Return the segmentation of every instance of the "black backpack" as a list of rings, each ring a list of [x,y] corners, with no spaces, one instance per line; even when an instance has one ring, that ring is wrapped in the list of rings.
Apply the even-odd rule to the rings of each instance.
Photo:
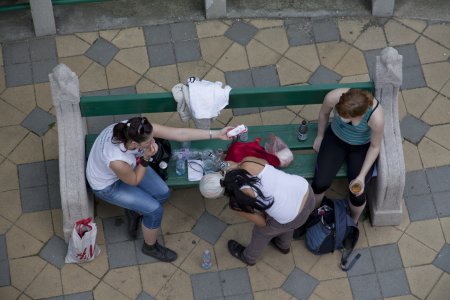
[[[150,167],[154,169],[157,174],[164,180],[168,180],[168,172],[167,168],[165,169],[161,169],[159,164],[163,161],[168,164],[172,154],[171,145],[169,141],[165,139],[159,138],[155,138],[155,142],[158,146],[158,151],[153,155],[149,164]]]
[[[359,238],[359,229],[351,217],[347,199],[336,199],[332,200],[324,197],[320,207],[313,211],[305,224],[294,232],[294,237],[297,238],[304,232],[306,234],[305,239],[305,244],[308,250],[317,255],[332,253],[336,249],[342,250],[341,265],[342,270],[347,271],[351,269],[361,255],[356,255],[350,263],[346,267],[348,259],[354,248]]]

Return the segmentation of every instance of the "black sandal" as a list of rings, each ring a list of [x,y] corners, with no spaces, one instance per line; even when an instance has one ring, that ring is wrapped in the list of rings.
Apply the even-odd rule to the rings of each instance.
[[[245,250],[245,247],[236,241],[234,240],[229,240],[228,243],[228,249],[231,255],[242,261],[244,263],[250,266],[256,265],[254,264],[256,263],[251,263],[247,261],[243,255],[243,251]]]

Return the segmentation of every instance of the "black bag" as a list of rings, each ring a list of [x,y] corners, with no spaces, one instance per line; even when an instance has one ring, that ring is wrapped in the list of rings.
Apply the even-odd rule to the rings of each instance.
[[[167,180],[168,178],[168,174],[167,170],[168,164],[172,154],[171,145],[169,141],[165,139],[159,138],[155,138],[155,142],[158,146],[158,151],[151,158],[149,165],[163,180]],[[165,162],[162,165],[161,162]],[[167,168],[161,168],[165,166]]]

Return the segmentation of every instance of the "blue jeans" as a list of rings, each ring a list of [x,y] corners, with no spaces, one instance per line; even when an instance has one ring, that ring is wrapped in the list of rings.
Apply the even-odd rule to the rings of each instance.
[[[155,229],[160,227],[163,214],[163,204],[166,202],[170,195],[170,190],[166,184],[152,168],[148,167],[144,176],[140,183],[136,186],[129,185],[119,180],[102,190],[95,190],[93,191],[98,197],[107,202],[127,209],[139,212],[143,215],[143,223],[146,228]]]

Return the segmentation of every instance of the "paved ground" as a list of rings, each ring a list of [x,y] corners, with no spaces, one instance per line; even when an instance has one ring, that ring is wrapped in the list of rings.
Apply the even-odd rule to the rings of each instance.
[[[0,299],[9,299],[363,299],[448,299],[450,289],[450,24],[404,19],[339,18],[326,20],[304,19],[266,20],[262,19],[177,23],[164,25],[78,33],[4,43],[0,47],[0,259]],[[196,189],[175,191],[166,208],[162,228],[162,240],[180,254],[175,263],[160,263],[143,256],[139,250],[141,238],[134,242],[127,238],[122,210],[103,203],[97,203],[98,241],[103,253],[90,264],[76,265],[63,263],[66,247],[62,239],[62,218],[58,195],[57,130],[49,89],[47,73],[58,63],[65,63],[80,76],[80,90],[85,94],[138,93],[169,90],[175,84],[192,75],[225,82],[235,87],[364,81],[368,80],[375,56],[387,45],[395,46],[404,57],[404,82],[399,101],[404,151],[407,171],[402,225],[373,228],[367,220],[360,222],[361,236],[357,246],[362,258],[348,274],[339,270],[339,253],[316,257],[305,249],[303,241],[294,241],[290,255],[282,255],[269,246],[256,265],[248,268],[227,253],[226,242],[231,238],[247,244],[251,233],[251,227],[227,208],[225,199],[205,201]],[[225,111],[214,125],[245,123],[250,125],[298,122],[302,119],[317,119],[318,106],[297,106],[278,110],[246,113]],[[177,113],[150,115],[155,122],[181,126]],[[200,254],[207,248],[213,252],[213,267],[209,272],[200,268]],[[88,119],[89,131],[98,131],[113,118]],[[345,181],[336,181],[330,196],[344,196]]]

